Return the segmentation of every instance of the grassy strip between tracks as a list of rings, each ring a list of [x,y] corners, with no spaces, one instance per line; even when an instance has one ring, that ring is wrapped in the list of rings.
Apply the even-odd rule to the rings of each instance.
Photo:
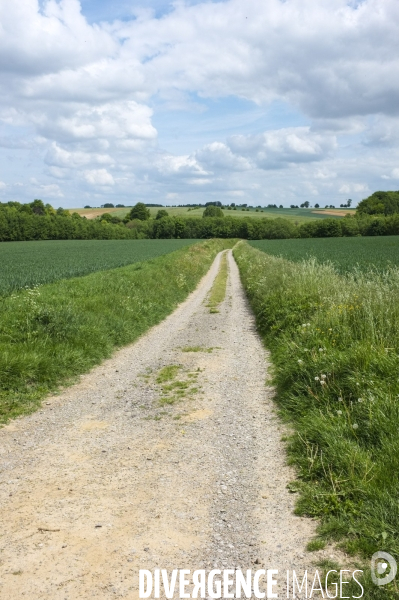
[[[78,376],[111,355],[114,349],[132,342],[150,327],[164,319],[197,285],[202,276],[206,273],[217,253],[227,247],[232,247],[234,241],[224,240],[209,240],[150,260],[111,270],[97,272],[87,276],[65,280],[27,290],[17,292],[3,299],[0,309],[0,422],[6,422],[8,418],[32,411],[39,406],[41,398],[61,385],[71,383]]]
[[[224,252],[221,257],[219,269],[218,273],[213,283],[208,299],[207,307],[211,308],[210,309],[210,313],[217,313],[219,312],[217,308],[220,303],[224,300],[226,293],[226,289],[228,273],[227,259],[226,252]]]
[[[399,434],[399,302],[399,269],[395,268],[379,273],[374,271],[341,275],[330,265],[322,265],[313,260],[294,263],[278,257],[267,255],[241,242],[234,250],[244,286],[256,316],[258,328],[271,352],[274,369],[273,375],[282,416],[294,426],[288,442],[289,460],[297,467],[298,479],[291,485],[299,494],[297,513],[321,519],[318,531],[321,540],[338,542],[352,555],[368,559],[378,550],[389,552],[397,559],[399,555]],[[366,598],[398,598],[395,583],[380,588],[372,584],[367,570],[364,581],[367,587]]]

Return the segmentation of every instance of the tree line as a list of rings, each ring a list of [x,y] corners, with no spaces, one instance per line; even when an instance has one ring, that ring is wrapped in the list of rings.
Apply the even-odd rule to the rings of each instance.
[[[46,205],[40,200],[36,200],[30,204],[20,204],[15,201],[0,205],[0,241],[16,241],[62,239],[123,239],[166,238],[197,239],[214,238],[273,239],[355,236],[399,235],[399,213],[385,215],[380,213],[376,215],[361,211],[357,215],[338,218],[315,219],[298,225],[284,218],[262,218],[256,219],[248,217],[237,218],[231,217],[218,207],[208,206],[203,218],[169,216],[165,209],[160,209],[155,218],[150,218],[149,211],[144,205],[137,204],[123,220],[108,213],[90,221],[76,213],[71,213],[61,208],[56,210],[48,204]]]

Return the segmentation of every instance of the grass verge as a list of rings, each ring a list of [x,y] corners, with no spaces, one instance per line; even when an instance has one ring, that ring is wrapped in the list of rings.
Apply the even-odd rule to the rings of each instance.
[[[288,449],[290,461],[297,466],[298,480],[292,486],[300,493],[297,513],[320,519],[319,536],[324,541],[338,541],[348,553],[369,559],[378,550],[389,552],[397,559],[399,554],[399,534],[397,524],[399,520],[399,378],[399,269],[391,269],[384,273],[370,272],[341,275],[330,265],[323,265],[311,260],[295,263],[263,253],[242,242],[234,250],[242,281],[256,316],[258,328],[272,354],[277,399],[283,418],[294,425],[295,433],[289,438]],[[381,589],[371,583],[369,570],[366,569],[364,581],[367,586],[366,598],[398,598],[394,582]]]
[[[38,407],[42,398],[61,384],[71,383],[81,374],[111,355],[114,349],[132,342],[149,328],[164,319],[192,291],[209,268],[217,253],[227,247],[231,247],[234,242],[227,240],[209,240],[148,261],[116,269],[94,273],[85,277],[64,280],[32,289],[17,292],[3,300],[0,310],[0,422],[5,422],[10,418],[29,412]]]
[[[227,259],[226,252],[222,255],[218,273],[213,283],[208,299],[207,307],[211,308],[210,309],[210,313],[217,313],[219,312],[217,308],[220,303],[224,300],[226,292],[226,288],[228,273]]]

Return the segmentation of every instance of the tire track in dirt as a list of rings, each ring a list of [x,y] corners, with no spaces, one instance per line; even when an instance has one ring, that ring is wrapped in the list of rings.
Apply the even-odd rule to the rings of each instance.
[[[294,497],[285,487],[294,474],[286,465],[279,424],[271,400],[271,391],[265,387],[267,355],[255,330],[254,319],[247,304],[236,264],[228,251],[229,275],[227,294],[218,314],[210,314],[204,302],[218,269],[220,254],[194,293],[175,312],[132,345],[125,348],[81,378],[79,383],[48,399],[39,412],[17,420],[0,430],[0,499],[3,525],[0,542],[0,597],[15,600],[25,597],[54,600],[138,598],[138,569],[265,568],[305,570],[311,563],[303,548],[314,531],[314,522],[293,516]],[[162,390],[156,380],[161,368],[170,365],[179,366],[175,381],[181,381],[185,396],[173,404],[161,404]],[[204,351],[183,352],[186,347],[201,347]]]

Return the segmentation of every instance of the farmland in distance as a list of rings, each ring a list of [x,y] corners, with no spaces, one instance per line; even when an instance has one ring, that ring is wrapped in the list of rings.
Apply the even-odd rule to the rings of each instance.
[[[180,248],[196,243],[196,240],[183,240],[175,239],[155,240],[146,239],[142,240],[61,240],[14,242],[0,243],[0,295],[5,295],[21,288],[50,283],[63,279],[86,275],[98,271],[111,269],[134,263],[148,260],[174,251]]]
[[[283,218],[296,223],[301,223],[316,219],[333,218],[342,218],[347,214],[355,214],[355,209],[307,209],[303,208],[293,209],[286,208],[260,209],[257,211],[255,207],[248,207],[250,210],[242,210],[239,206],[236,210],[232,210],[224,209],[224,215],[235,218],[249,217],[258,219],[261,218]],[[157,213],[161,208],[167,211],[170,216],[180,217],[201,218],[204,211],[204,207],[193,208],[185,207],[149,207],[151,218],[155,218]],[[125,207],[123,208],[106,208],[102,209],[94,208],[86,209],[82,208],[68,209],[71,213],[76,212],[80,215],[89,219],[93,219],[105,213],[109,213],[122,219],[127,215],[131,208]]]
[[[297,262],[314,257],[320,262],[331,262],[342,274],[358,268],[364,271],[371,269],[383,270],[390,266],[399,266],[399,236],[376,236],[374,237],[313,238],[278,240],[257,240],[248,242],[254,247],[268,254],[279,256],[288,260]]]

